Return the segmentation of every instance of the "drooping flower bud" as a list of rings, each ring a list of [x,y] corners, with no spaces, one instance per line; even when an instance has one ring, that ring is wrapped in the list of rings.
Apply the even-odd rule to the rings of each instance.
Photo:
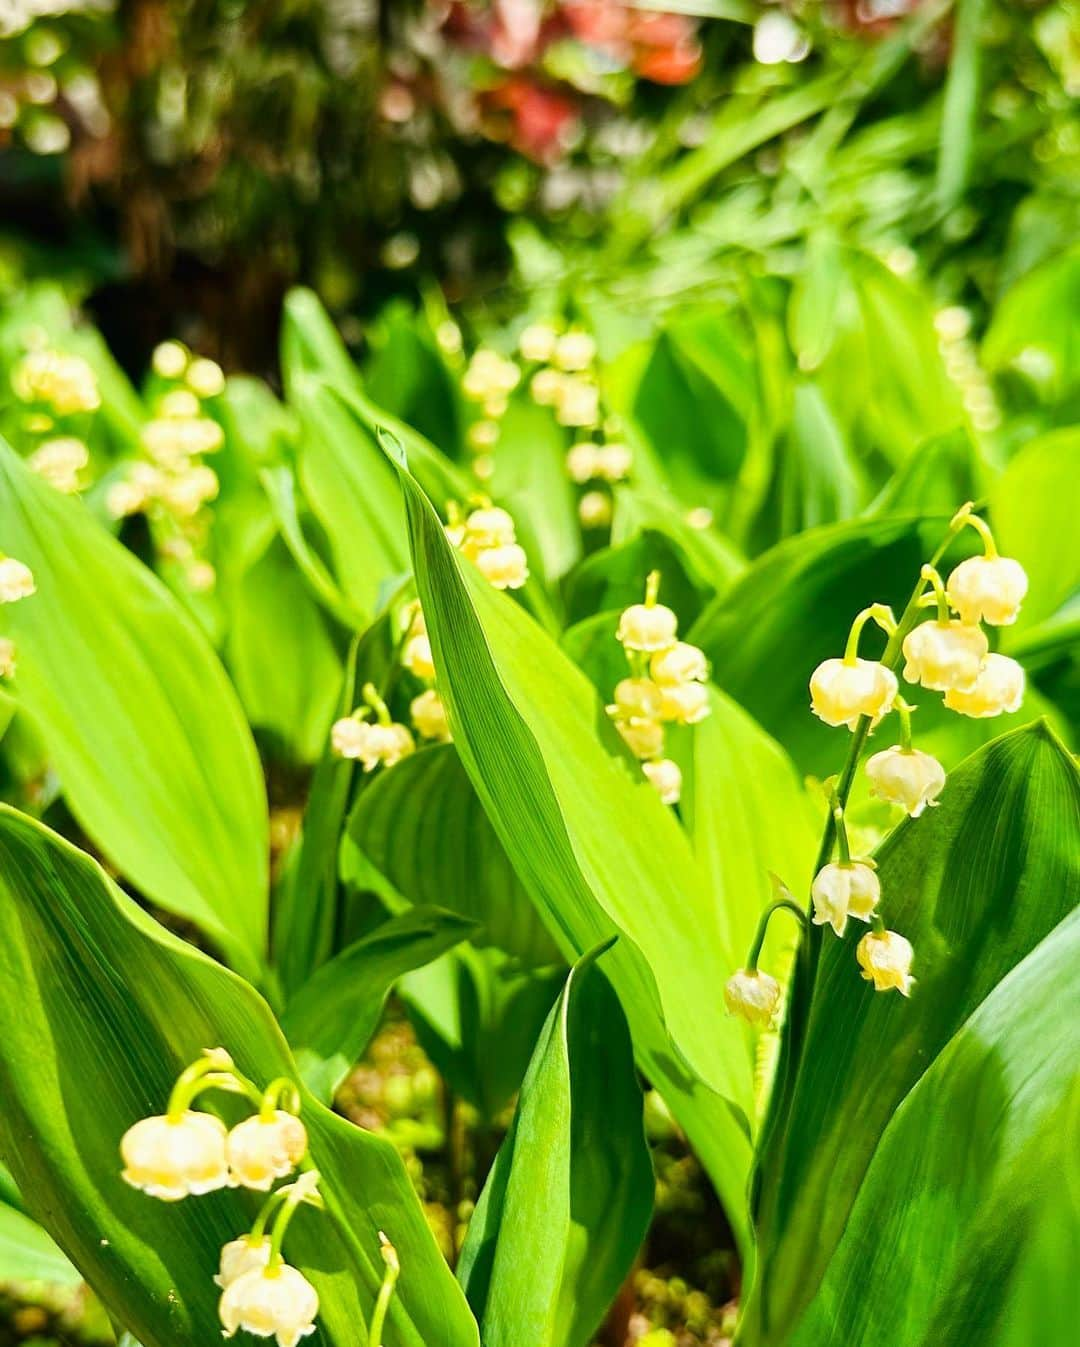
[[[468,555],[473,556],[480,550],[499,548],[513,544],[516,538],[514,521],[507,511],[499,507],[487,506],[471,511],[465,522],[465,537],[463,547]]]
[[[873,868],[862,861],[837,861],[825,865],[814,879],[811,890],[814,906],[813,921],[815,925],[830,924],[837,936],[843,936],[849,916],[865,922],[870,921],[881,898],[880,884]]]
[[[907,939],[893,931],[870,931],[860,940],[855,953],[864,979],[872,982],[876,991],[895,989],[908,997],[913,980],[910,973],[913,957],[913,949]]]
[[[402,653],[402,665],[416,677],[424,681],[429,681],[435,678],[435,668],[430,640],[426,634],[418,634],[409,638]]]
[[[901,806],[913,818],[921,816],[926,807],[935,805],[946,781],[946,774],[940,762],[931,755],[913,748],[907,749],[895,745],[871,756],[866,763],[866,772],[871,784],[871,793],[884,801]]]
[[[71,494],[79,490],[79,474],[89,463],[89,450],[83,441],[74,437],[58,437],[41,444],[28,460],[29,468],[61,493]]]
[[[1025,685],[1025,674],[1021,665],[1007,656],[992,653],[987,656],[980,674],[972,687],[965,690],[951,689],[945,693],[944,702],[947,707],[972,718],[987,718],[1018,710],[1022,703]]]
[[[364,772],[371,772],[380,764],[390,767],[415,750],[415,743],[407,727],[398,723],[384,724],[375,723],[367,725],[367,732],[359,756]]]
[[[604,528],[611,524],[612,516],[612,505],[610,496],[600,490],[592,490],[583,494],[579,502],[578,511],[580,522],[585,529],[595,529]]]
[[[437,692],[433,689],[428,689],[415,698],[410,705],[410,713],[414,728],[423,738],[443,742],[450,742],[451,736],[445,705]]]
[[[218,363],[208,358],[195,358],[186,371],[186,380],[190,388],[198,397],[206,399],[217,396],[223,392],[226,386],[224,373]]]
[[[622,611],[615,638],[628,650],[652,653],[666,650],[676,643],[678,619],[674,611],[662,604],[635,604]]]
[[[654,720],[643,718],[632,717],[616,719],[616,727],[633,754],[640,759],[649,759],[656,758],[662,753],[664,744],[664,730],[662,724]]]
[[[189,357],[187,351],[180,342],[169,340],[159,344],[154,350],[151,359],[152,368],[161,378],[176,379],[181,377],[187,368]]]
[[[1015,622],[1028,588],[1028,579],[1022,566],[1014,559],[997,556],[974,556],[960,563],[950,574],[946,587],[947,599],[965,624],[984,621],[992,625],[1009,625]]]
[[[16,656],[14,642],[8,638],[0,638],[0,677],[7,678],[14,677],[16,670]]]
[[[641,764],[643,772],[659,795],[662,803],[666,805],[676,805],[681,798],[682,774],[678,765],[670,759],[659,759],[652,761],[646,761]]]
[[[918,626],[903,641],[903,653],[907,661],[902,674],[908,682],[919,683],[929,689],[944,691],[955,688],[968,689],[975,683],[989,648],[987,637],[980,627],[963,622],[931,620]]]
[[[555,344],[554,355],[554,363],[562,370],[568,372],[577,372],[585,370],[592,364],[596,354],[596,343],[589,333],[581,331],[570,331],[558,338]]]
[[[650,680],[642,678],[627,678],[621,680],[616,686],[614,693],[614,705],[607,707],[609,714],[614,716],[637,717],[655,719],[660,715],[661,697],[660,689]]]
[[[504,546],[492,547],[480,552],[475,559],[476,565],[486,580],[495,588],[501,590],[522,588],[529,576],[529,571],[526,553],[517,543]]]
[[[371,727],[366,722],[350,717],[344,717],[335,722],[331,730],[331,748],[336,756],[352,760],[362,758],[368,739],[368,734]]]
[[[623,480],[629,475],[633,461],[632,451],[626,444],[619,442],[610,442],[599,449],[596,459],[595,475],[605,481],[615,483]]]
[[[708,676],[708,663],[703,650],[686,642],[678,641],[675,645],[652,656],[650,663],[650,674],[654,681],[663,686],[677,686],[691,681],[704,682]]]
[[[2,557],[0,561],[0,603],[11,603],[35,594],[36,586],[32,572],[25,564],[12,557]]]
[[[560,425],[576,428],[583,428],[595,426],[600,417],[599,392],[596,385],[574,375],[562,375],[556,392],[556,418]]]
[[[598,465],[599,446],[591,441],[582,441],[572,446],[567,452],[566,459],[567,472],[573,482],[583,484],[599,476]]]
[[[122,1177],[126,1182],[152,1196],[167,1201],[179,1200],[191,1194],[200,1195],[225,1187],[229,1182],[225,1125],[216,1116],[188,1109],[175,1118],[168,1116],[153,1116],[141,1120],[128,1129],[121,1141],[121,1152],[124,1163]]]
[[[221,1251],[219,1272],[214,1278],[214,1282],[220,1287],[224,1289],[241,1276],[253,1270],[265,1268],[269,1260],[271,1249],[271,1241],[267,1235],[255,1236],[245,1235],[224,1245]]]
[[[307,1149],[307,1134],[303,1123],[291,1113],[278,1109],[269,1118],[257,1114],[241,1122],[228,1133],[226,1148],[232,1179],[243,1187],[267,1192],[276,1179],[291,1173]]]
[[[530,392],[533,399],[538,405],[547,406],[553,406],[558,403],[566,377],[560,371],[549,368],[538,370],[530,384]]]
[[[898,683],[894,674],[881,663],[857,658],[852,663],[841,659],[828,659],[818,666],[810,680],[812,712],[830,726],[846,725],[851,730],[855,729],[861,716],[870,716],[874,725],[891,710],[898,691]]]
[[[243,1274],[225,1288],[219,1304],[219,1314],[225,1337],[232,1337],[240,1327],[257,1336],[276,1337],[279,1347],[295,1347],[301,1338],[314,1332],[314,1323],[319,1307],[318,1293],[305,1276],[289,1264],[281,1263],[274,1267],[256,1268]]]
[[[730,977],[724,987],[724,1001],[729,1014],[739,1016],[751,1024],[766,1028],[770,1026],[780,1001],[781,989],[776,979],[756,968],[739,970]]]
[[[663,721],[684,725],[696,725],[711,715],[711,707],[708,689],[704,684],[692,682],[681,685],[661,688],[661,703],[660,716]]]
[[[550,360],[554,352],[558,334],[549,323],[538,322],[530,324],[523,329],[518,340],[518,349],[523,359],[532,362],[543,363]]]

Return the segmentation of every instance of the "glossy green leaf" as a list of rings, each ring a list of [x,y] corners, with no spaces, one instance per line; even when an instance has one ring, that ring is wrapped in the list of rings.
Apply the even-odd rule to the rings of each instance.
[[[213,1279],[221,1245],[248,1228],[258,1200],[238,1189],[167,1205],[127,1186],[119,1176],[118,1140],[134,1120],[162,1111],[175,1075],[209,1045],[225,1045],[243,1072],[259,1083],[297,1074],[282,1035],[263,1000],[243,981],[157,925],[113,885],[89,858],[38,824],[8,809],[0,810],[0,1085],[5,1103],[0,1122],[0,1152],[32,1209],[114,1315],[146,1347],[203,1347],[220,1336]],[[318,1288],[322,1308],[312,1347],[355,1345],[361,1316],[369,1316],[382,1272],[377,1231],[384,1230],[399,1250],[402,1271],[385,1347],[477,1347],[477,1331],[462,1296],[441,1258],[402,1163],[391,1143],[352,1126],[304,1093],[302,1111],[328,1212],[302,1211],[290,1229],[285,1251]]]
[[[79,502],[62,495],[25,470],[12,451],[0,443],[0,533],[4,550],[32,568],[38,593],[3,610],[4,629],[17,645],[18,673],[11,691],[40,731],[70,807],[83,828],[126,878],[162,907],[197,923],[226,953],[232,963],[255,976],[265,948],[268,843],[265,792],[253,741],[234,691],[200,632],[152,573],[99,526]]]
[[[417,581],[458,752],[502,844],[550,931],[568,958],[576,958],[617,932],[621,937],[608,959],[609,974],[630,1020],[640,1063],[691,1134],[738,1225],[748,1147],[744,1118],[750,1110],[751,1084],[741,1036],[732,1024],[701,1015],[701,1006],[715,1003],[717,989],[743,954],[734,950],[729,914],[718,909],[679,826],[629,757],[588,680],[516,604],[494,590],[453,551],[433,510],[412,479],[402,471]]]
[[[493,944],[532,967],[561,962],[560,951],[541,922],[492,827],[453,746],[445,744],[412,755],[376,777],[359,795],[348,821],[348,833],[375,866],[409,902],[445,907],[480,925],[472,937],[475,944]]]
[[[748,1345],[785,1343],[822,1283],[889,1121],[967,1018],[1080,900],[1080,774],[1071,758],[1045,726],[1036,725],[996,739],[950,774],[939,808],[898,828],[877,852],[884,920],[914,944],[916,985],[910,1000],[875,992],[859,975],[854,949],[865,928],[856,922],[843,940],[826,938],[817,974],[799,1072],[774,1140],[763,1155],[757,1211],[759,1274],[743,1334]],[[959,1145],[959,1137],[938,1120],[934,1128],[938,1146]]]
[[[564,991],[548,1017],[525,1078],[512,1126],[476,1206],[457,1271],[478,1319],[485,1347],[513,1347],[525,1341],[538,1347],[586,1347],[626,1275],[644,1235],[652,1208],[654,1178],[642,1123],[642,1093],[635,1077],[630,1036],[616,995],[589,955],[571,969]]]
[[[330,1103],[338,1086],[360,1056],[377,1028],[387,996],[395,981],[408,971],[424,965],[470,935],[474,924],[466,918],[435,908],[417,908],[392,918],[324,964],[289,1002],[281,1024],[305,1084],[322,1103]]]
[[[1061,1241],[1060,1255],[1077,1247],[1076,1214],[1080,1161],[1080,913],[1072,912],[981,1003],[906,1098],[884,1132],[817,1296],[790,1340],[793,1347],[814,1347],[834,1335],[852,1343],[884,1339],[901,1347],[965,1347],[973,1342],[1068,1343],[1074,1336],[1080,1289],[1059,1254],[1058,1276],[1043,1280],[1027,1262],[1047,1237]],[[1009,1311],[1022,1307],[1026,1314],[1008,1330]]]

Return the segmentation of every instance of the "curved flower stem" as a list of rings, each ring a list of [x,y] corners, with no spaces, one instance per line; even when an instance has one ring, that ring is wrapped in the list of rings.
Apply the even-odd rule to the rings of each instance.
[[[275,1219],[271,1235],[271,1244],[268,1267],[274,1269],[279,1268],[283,1260],[281,1249],[288,1226],[298,1206],[311,1196],[319,1179],[319,1173],[313,1169],[309,1169],[297,1181],[290,1185],[280,1211]]]
[[[380,1230],[379,1235],[382,1252],[386,1268],[373,1313],[368,1336],[368,1347],[382,1347],[382,1333],[389,1306],[400,1271],[400,1265],[396,1250]]]
[[[868,621],[874,621],[886,634],[891,636],[897,625],[891,607],[875,602],[862,610],[853,621],[847,641],[843,658],[845,664],[854,665],[858,656],[858,648],[862,631]]]
[[[261,1097],[259,1114],[263,1121],[270,1121],[279,1107],[295,1115],[299,1115],[301,1103],[299,1091],[295,1083],[287,1077],[280,1077],[272,1081]]]
[[[903,752],[912,753],[912,738],[911,715],[915,708],[902,697],[897,697],[894,703],[894,707],[900,720],[900,747]]]
[[[780,897],[771,902],[764,910],[759,919],[757,929],[747,959],[747,971],[754,971],[766,936],[768,924],[773,914],[782,909],[786,910],[796,917],[804,929],[808,924],[807,914],[792,898]]]

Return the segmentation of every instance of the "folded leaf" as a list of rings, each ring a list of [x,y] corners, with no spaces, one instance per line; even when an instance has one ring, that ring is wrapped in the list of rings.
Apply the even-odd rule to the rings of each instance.
[[[3,626],[17,648],[18,674],[10,689],[39,729],[72,811],[86,832],[127,879],[160,906],[194,922],[218,944],[233,964],[255,977],[265,949],[268,847],[265,790],[253,740],[233,689],[200,631],[154,575],[97,524],[83,507],[28,472],[8,446],[0,443],[0,541],[5,552],[31,567],[38,593],[2,610]]]
[[[338,1086],[356,1062],[378,1026],[387,995],[399,976],[427,963],[470,935],[474,923],[454,913],[419,907],[385,922],[369,935],[355,942],[321,967],[289,1003],[281,1023],[305,1083],[315,1096],[329,1105]]]
[[[575,958],[617,932],[621,937],[605,965],[631,1023],[639,1061],[695,1139],[737,1225],[749,1148],[745,1120],[751,1106],[751,1080],[741,1036],[732,1024],[702,1013],[702,1006],[718,1005],[720,987],[737,960],[728,913],[718,910],[679,825],[629,757],[588,680],[517,605],[493,589],[452,550],[435,512],[407,472],[402,473],[416,574],[456,748],[514,868],[567,958]]]
[[[207,1046],[225,1046],[243,1072],[260,1084],[297,1071],[267,1005],[245,982],[158,926],[112,884],[89,858],[37,823],[5,807],[0,812],[0,1150],[30,1207],[117,1319],[146,1347],[202,1347],[220,1337],[214,1275],[221,1245],[246,1231],[258,1199],[238,1189],[172,1203],[159,1202],[126,1185],[120,1176],[119,1140],[140,1117],[162,1113],[175,1075]],[[402,1163],[391,1143],[348,1124],[302,1091],[302,1111],[328,1212],[300,1211],[289,1231],[285,1253],[315,1284],[322,1304],[312,1347],[355,1345],[361,1316],[369,1317],[382,1273],[377,1232],[383,1229],[398,1249],[403,1269],[385,1347],[477,1347],[476,1325],[435,1243]]]
[[[631,1041],[617,997],[590,954],[576,964],[547,1020],[526,1075],[512,1125],[477,1204],[457,1270],[480,1325],[485,1347],[515,1347],[524,1342],[540,1347],[586,1347],[628,1271],[646,1230],[652,1207],[654,1179],[642,1123],[642,1096],[634,1072]]]

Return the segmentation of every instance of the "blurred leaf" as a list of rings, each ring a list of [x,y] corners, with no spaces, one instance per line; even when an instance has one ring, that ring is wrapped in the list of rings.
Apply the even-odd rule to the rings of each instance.
[[[864,513],[873,516],[916,514],[938,514],[947,516],[963,502],[981,497],[982,474],[977,452],[967,431],[957,430],[934,438],[919,447],[894,475]]]
[[[385,306],[367,336],[371,353],[365,364],[364,379],[368,393],[374,402],[412,426],[429,439],[456,451],[462,438],[461,420],[464,412],[460,393],[431,334],[424,316],[404,301],[396,300]]]
[[[877,852],[885,921],[913,942],[917,983],[910,1000],[876,992],[861,978],[853,955],[865,928],[852,929],[843,940],[826,939],[818,969],[808,1029],[789,1105],[762,1156],[757,1214],[759,1275],[744,1327],[747,1344],[787,1343],[803,1311],[822,1287],[829,1261],[850,1222],[858,1196],[886,1128],[916,1106],[917,1084],[968,1017],[1080,900],[1080,858],[1075,843],[1080,825],[1080,775],[1067,752],[1042,724],[996,739],[950,774],[939,808],[896,829]],[[915,1127],[923,1155],[931,1134],[937,1147],[954,1147],[965,1137],[965,1154],[995,1134],[973,1125],[967,1110],[962,1134],[935,1112],[935,1128]],[[935,1241],[952,1227],[943,1220],[937,1230],[920,1225],[928,1266],[940,1270],[944,1253]],[[991,1115],[1000,1107],[992,1073],[980,1080]],[[873,1219],[882,1224],[889,1218],[890,1204],[873,1201]],[[935,1194],[956,1217],[957,1193]],[[907,1197],[899,1175],[885,1167],[896,1180],[899,1210]],[[971,1089],[972,1077],[960,1070],[953,1085]],[[930,1333],[904,1342],[955,1341]],[[822,1309],[835,1314],[836,1302],[823,1291]],[[907,1278],[899,1277],[894,1292],[910,1290]],[[908,1313],[919,1314],[922,1303],[917,1296]],[[937,1079],[950,1076],[944,1058]]]
[[[456,747],[513,866],[568,959],[576,957],[619,932],[622,937],[609,957],[609,974],[630,1019],[639,1060],[694,1140],[737,1225],[748,1146],[741,1115],[749,1113],[751,1084],[741,1041],[733,1026],[708,1020],[699,1013],[743,952],[733,950],[729,914],[718,912],[679,826],[629,756],[587,680],[517,605],[495,591],[451,549],[438,518],[412,479],[402,471],[416,574]]]
[[[476,945],[493,944],[530,967],[561,962],[560,954],[515,873],[452,745],[441,745],[413,754],[375,777],[358,796],[347,824],[351,838],[400,893],[412,903],[444,907],[480,925],[470,936]]]
[[[147,1347],[190,1347],[218,1339],[217,1291],[212,1282],[222,1244],[248,1229],[259,1202],[240,1189],[173,1204],[158,1202],[127,1186],[120,1177],[119,1139],[134,1120],[162,1111],[175,1076],[208,1046],[226,1045],[241,1071],[261,1083],[297,1073],[268,1007],[248,985],[158,926],[115,887],[89,858],[44,828],[5,808],[0,823],[0,1079],[5,1105],[0,1121],[0,1151],[29,1203],[114,1316]],[[304,1094],[303,1114],[327,1212],[300,1211],[289,1231],[286,1254],[314,1282],[320,1297],[319,1325],[311,1347],[356,1343],[357,1325],[370,1313],[382,1274],[377,1231],[384,1229],[399,1251],[403,1272],[390,1314],[386,1347],[422,1347],[433,1342],[476,1347],[476,1327],[435,1243],[400,1159],[391,1143],[344,1121]],[[92,1108],[85,1094],[95,1083]]]
[[[989,370],[1002,370],[1013,364],[1030,372],[1038,389],[1048,398],[1063,397],[1080,381],[1080,259],[1080,245],[1050,259],[1023,275],[998,301],[980,353]]]
[[[334,1093],[363,1052],[379,1024],[386,998],[395,981],[407,972],[427,963],[470,935],[474,924],[466,918],[435,908],[418,907],[384,922],[371,934],[355,942],[317,970],[290,1001],[281,1023],[303,1080],[313,1095],[326,1105],[332,1101]]]
[[[674,610],[685,627],[694,622],[714,590],[701,578],[698,567],[690,563],[683,549],[664,531],[649,528],[642,530],[629,540],[591,553],[567,577],[564,588],[567,620],[571,623],[586,620],[600,611],[619,610],[643,600],[646,576],[653,570],[658,570],[662,576],[661,593],[663,602]]]
[[[1000,552],[1018,559],[1028,573],[1029,589],[1016,625],[1002,632],[1006,649],[1035,634],[1032,629],[1050,618],[1080,591],[1080,532],[1077,528],[1076,493],[1080,475],[1080,428],[1067,428],[1030,439],[1012,460],[994,484],[990,496],[990,514]]]
[[[82,1282],[81,1276],[43,1228],[17,1208],[0,1201],[0,1283],[15,1281],[41,1281],[67,1286],[76,1286]]]
[[[530,554],[542,560],[544,576],[551,582],[562,576],[581,556],[581,541],[573,490],[565,466],[567,435],[547,409],[523,398],[514,398],[500,422],[500,435],[494,454],[495,469],[490,490],[510,512]]]
[[[836,233],[829,226],[820,226],[808,236],[804,265],[793,283],[788,313],[789,337],[800,371],[816,370],[828,354],[836,332],[837,313],[843,277],[843,256]]]
[[[712,592],[725,591],[746,568],[746,562],[736,546],[710,522],[704,526],[692,525],[674,503],[650,492],[623,485],[616,488],[611,537],[612,544],[617,545],[650,531],[664,535],[674,548],[688,577],[697,587]]]
[[[986,0],[956,0],[952,36],[952,47],[942,109],[941,129],[936,188],[938,208],[945,213],[953,209],[962,199],[969,180],[980,100],[981,29],[986,17]]]
[[[541,1029],[566,977],[563,964],[545,969],[523,969],[517,961],[493,947],[481,949],[463,944],[427,966],[405,975],[397,986],[422,1047],[453,1091],[478,1110],[482,1127],[489,1131],[497,1127],[499,1115],[520,1086]]]
[[[268,846],[265,792],[258,758],[235,693],[201,634],[152,573],[95,523],[84,507],[25,470],[12,451],[0,443],[0,535],[5,549],[32,569],[39,592],[3,611],[5,630],[15,640],[19,666],[12,693],[40,730],[72,811],[91,838],[130,881],[162,907],[197,923],[242,970],[257,976],[265,945]]]
[[[530,1062],[512,1124],[475,1208],[457,1271],[481,1326],[485,1347],[513,1347],[525,1340],[540,1347],[586,1347],[627,1273],[646,1231],[652,1207],[654,1179],[642,1123],[642,1094],[635,1075],[630,1037],[617,997],[593,961],[595,953],[579,961],[570,971],[563,993],[551,1011]]]

